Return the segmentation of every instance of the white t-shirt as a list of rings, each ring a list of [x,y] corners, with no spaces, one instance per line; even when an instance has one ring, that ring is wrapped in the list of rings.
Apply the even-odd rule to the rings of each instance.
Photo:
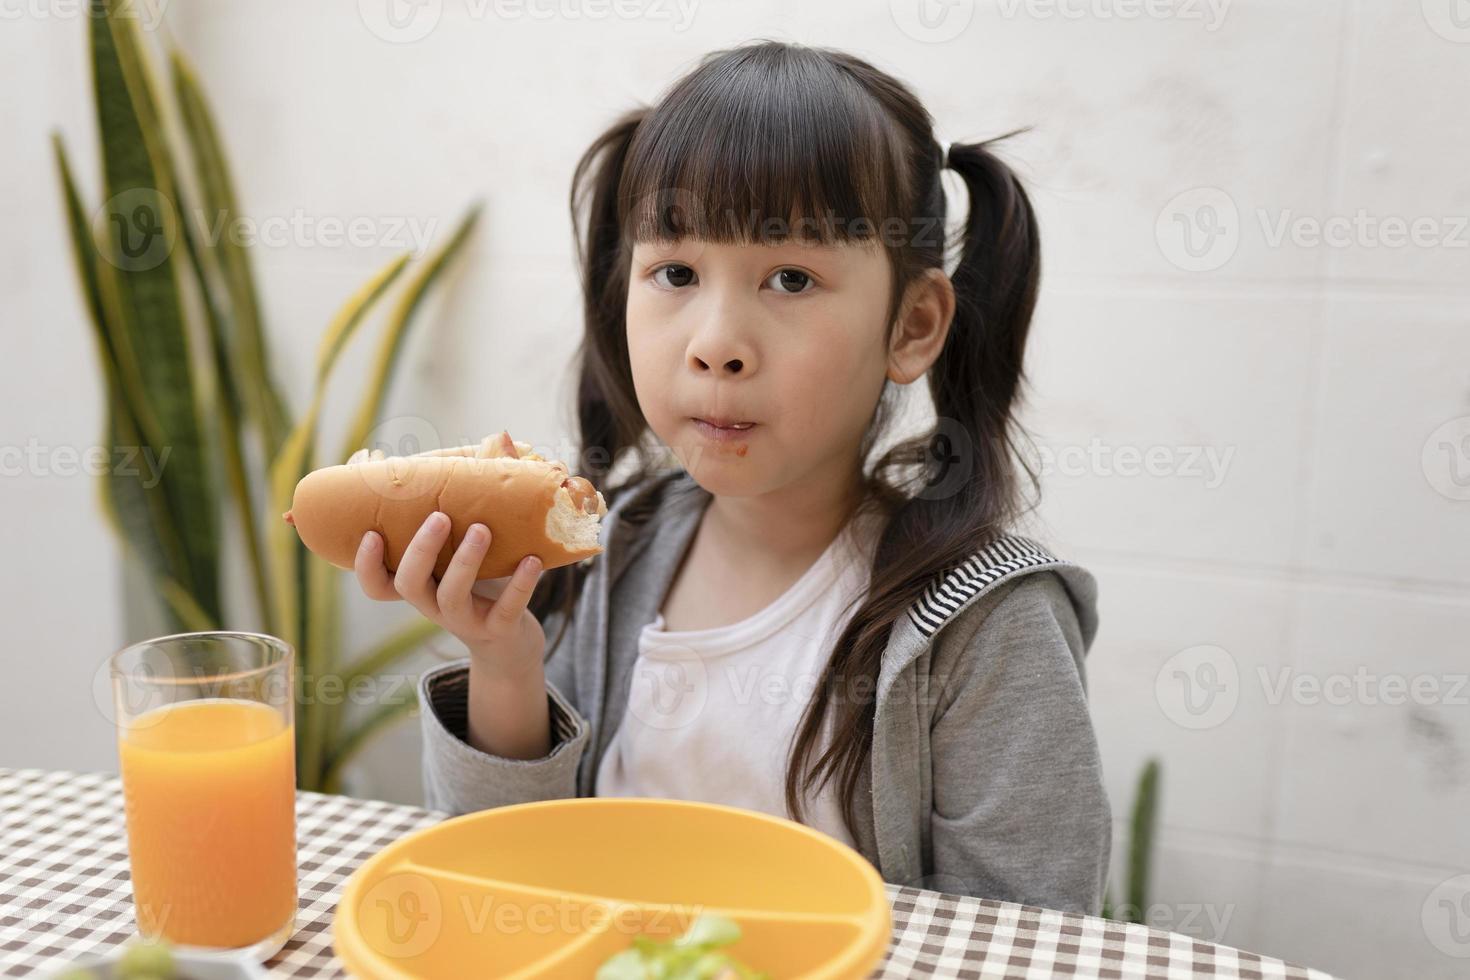
[[[595,795],[669,798],[728,804],[791,818],[785,806],[784,781],[790,749],[800,718],[814,693],[834,641],[866,589],[879,523],[868,516],[849,522],[802,577],[767,607],[738,623],[703,630],[665,631],[662,612],[641,631],[627,708],[619,728],[600,763],[594,789]],[[838,803],[836,776],[804,803],[806,824],[852,846]],[[830,707],[813,760],[830,744],[832,711]]]

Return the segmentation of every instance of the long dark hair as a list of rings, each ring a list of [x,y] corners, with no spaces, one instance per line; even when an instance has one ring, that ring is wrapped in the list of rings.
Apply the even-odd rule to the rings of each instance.
[[[945,344],[927,376],[936,420],[931,430],[887,448],[863,474],[865,507],[878,508],[885,518],[872,563],[870,587],[846,621],[794,738],[786,776],[786,804],[801,820],[804,796],[836,777],[841,808],[850,828],[857,782],[871,750],[876,680],[891,631],[928,584],[987,544],[1026,510],[1020,473],[1036,488],[1035,475],[1018,450],[1022,433],[1015,417],[1023,382],[1023,356],[1039,280],[1039,239],[1032,206],[1014,174],[983,142],[954,144],[945,161],[928,113],[908,87],[850,53],[773,41],[758,41],[707,55],[652,107],[630,111],[597,138],[577,164],[570,206],[581,266],[585,322],[577,397],[582,457],[575,469],[602,488],[614,466],[626,460],[632,473],[604,491],[609,503],[668,464],[649,440],[631,376],[625,318],[631,250],[638,241],[667,241],[690,235],[724,244],[776,241],[806,227],[802,238],[826,243],[880,236],[891,267],[890,336],[907,286],[952,257],[957,308]],[[572,565],[546,573],[532,608],[539,615],[560,608],[569,622],[585,571]],[[946,199],[940,176],[946,166],[961,177],[970,203],[956,257],[945,241]],[[901,390],[887,380],[861,452],[866,461],[893,420]],[[832,739],[821,745],[830,713]]]

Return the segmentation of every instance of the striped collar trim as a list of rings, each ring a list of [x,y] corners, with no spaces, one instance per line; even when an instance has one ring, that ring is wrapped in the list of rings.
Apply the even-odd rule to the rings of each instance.
[[[923,594],[908,610],[908,616],[920,633],[928,638],[986,589],[1007,577],[1024,569],[1067,564],[1031,539],[1019,535],[1004,534],[961,564],[950,569],[927,586]]]

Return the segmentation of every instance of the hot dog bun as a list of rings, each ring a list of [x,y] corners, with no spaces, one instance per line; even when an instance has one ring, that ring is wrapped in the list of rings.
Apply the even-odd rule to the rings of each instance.
[[[491,543],[476,575],[477,580],[510,575],[523,557],[536,554],[546,570],[567,565],[603,552],[597,535],[607,504],[585,478],[571,477],[564,462],[547,461],[503,432],[479,443],[406,456],[387,456],[380,451],[358,451],[347,463],[314,470],[297,482],[290,510],[283,514],[309,550],[338,568],[351,569],[363,536],[370,530],[378,530],[386,545],[385,566],[395,572],[413,536],[432,511],[441,510],[451,518],[451,531],[435,562],[434,576],[442,577],[471,523],[481,522],[491,530]]]

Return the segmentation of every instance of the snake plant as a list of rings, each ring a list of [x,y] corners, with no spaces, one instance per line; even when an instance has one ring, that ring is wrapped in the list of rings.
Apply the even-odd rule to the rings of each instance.
[[[1150,758],[1139,775],[1131,817],[1128,850],[1128,869],[1125,884],[1125,902],[1120,908],[1112,903],[1110,885],[1104,896],[1103,917],[1120,921],[1146,924],[1149,907],[1148,893],[1158,806],[1158,789],[1161,767],[1158,758]]]
[[[327,677],[348,692],[426,643],[439,629],[419,617],[352,657],[342,649],[341,572],[307,553],[282,519],[297,480],[315,466],[342,461],[368,439],[382,406],[406,332],[476,224],[479,206],[471,208],[444,243],[421,259],[400,255],[347,300],[323,334],[316,359],[313,394],[305,413],[294,417],[275,380],[248,248],[232,235],[206,235],[201,215],[228,222],[240,215],[222,142],[195,73],[178,49],[167,50],[167,88],[125,0],[89,0],[88,37],[100,151],[100,207],[88,207],[59,134],[52,139],[72,253],[106,388],[105,444],[116,461],[150,452],[158,467],[111,465],[98,481],[101,507],[116,534],[156,587],[162,618],[176,631],[240,628],[250,614],[225,608],[220,563],[240,559],[222,548],[222,517],[231,508],[238,514],[250,576],[255,623],[292,644],[297,653],[297,771],[300,788],[338,791],[344,767],[373,735],[415,706],[411,697],[378,704],[348,724],[338,699],[311,696]],[[380,303],[390,304],[372,373],[336,455],[318,458],[318,422],[325,386],[343,349]]]

